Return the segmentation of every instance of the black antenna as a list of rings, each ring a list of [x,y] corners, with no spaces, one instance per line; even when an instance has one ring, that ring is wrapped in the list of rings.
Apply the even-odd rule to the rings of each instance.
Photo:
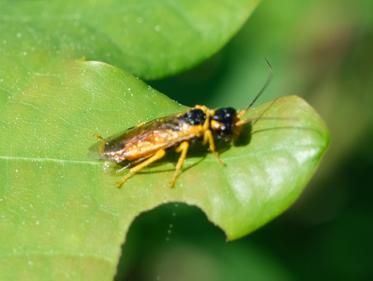
[[[269,85],[273,77],[273,70],[272,66],[266,57],[265,60],[268,66],[270,71],[266,81],[260,90],[252,101],[249,105],[245,110],[246,111],[250,109],[258,99],[265,91]]]

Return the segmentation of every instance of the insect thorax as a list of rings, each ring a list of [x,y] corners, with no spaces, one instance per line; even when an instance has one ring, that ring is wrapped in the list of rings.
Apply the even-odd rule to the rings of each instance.
[[[203,125],[206,119],[206,115],[204,111],[200,109],[193,108],[181,116],[180,117],[181,120],[189,124],[190,125]]]

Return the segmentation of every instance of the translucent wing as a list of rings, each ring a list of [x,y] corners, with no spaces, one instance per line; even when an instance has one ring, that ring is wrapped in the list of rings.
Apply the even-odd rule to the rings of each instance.
[[[201,126],[194,126],[187,123],[184,118],[180,118],[181,114],[158,118],[129,129],[122,133],[104,140],[95,145],[93,149],[100,152],[101,158],[111,160],[119,163],[126,160],[132,161],[137,159],[149,157],[150,156],[160,149],[165,149],[185,140],[200,136]]]

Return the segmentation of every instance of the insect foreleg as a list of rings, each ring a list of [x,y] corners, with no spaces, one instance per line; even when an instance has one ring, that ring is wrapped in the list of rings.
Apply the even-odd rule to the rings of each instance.
[[[171,182],[171,188],[173,188],[175,186],[176,180],[181,171],[184,162],[186,158],[187,152],[189,147],[189,143],[187,141],[183,141],[175,151],[180,153],[180,156],[177,163],[175,172],[174,173],[173,178]]]
[[[121,188],[124,183],[132,176],[144,168],[148,166],[154,162],[164,157],[166,153],[164,149],[160,149],[162,150],[159,150],[152,156],[146,160],[137,165],[130,169],[128,174],[123,177],[118,183],[117,181],[117,187],[120,188]]]
[[[209,144],[209,149],[210,151],[215,153],[216,151],[215,143],[213,137],[211,130],[207,129],[209,130],[205,130],[204,133],[203,140],[203,144]]]
[[[224,163],[219,156],[218,151],[217,153],[215,143],[211,130],[210,131],[209,129],[204,131],[203,142],[205,144],[209,143],[209,149],[214,155],[217,159],[220,164],[224,165]]]

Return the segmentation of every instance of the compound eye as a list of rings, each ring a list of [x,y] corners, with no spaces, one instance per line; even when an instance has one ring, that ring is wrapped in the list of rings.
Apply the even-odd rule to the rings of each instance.
[[[214,120],[221,122],[225,122],[229,120],[229,121],[234,119],[236,115],[236,111],[235,109],[231,107],[226,107],[228,108],[221,108],[216,110],[214,114],[213,119]]]
[[[202,110],[198,109],[192,109],[184,114],[183,117],[187,122],[193,125],[201,125],[205,122],[206,116],[204,112]]]

